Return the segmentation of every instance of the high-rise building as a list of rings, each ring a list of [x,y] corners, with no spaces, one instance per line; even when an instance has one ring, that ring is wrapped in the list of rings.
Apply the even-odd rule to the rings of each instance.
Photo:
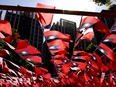
[[[56,70],[55,72],[54,65],[51,63],[50,62],[51,56],[47,46],[46,42],[43,43],[43,33],[42,28],[39,22],[36,20],[35,15],[36,13],[35,12],[31,12],[17,11],[12,11],[7,10],[6,12],[5,19],[6,20],[10,22],[11,23],[11,27],[14,29],[15,29],[19,32],[21,39],[25,39],[29,40],[30,44],[34,46],[40,50],[42,54],[43,66],[47,68],[52,74],[52,75],[56,75]],[[53,24],[51,30],[55,30],[60,31],[67,34],[70,34],[72,38],[72,40],[75,40],[76,34],[76,24],[75,22],[63,19],[59,19],[61,20],[59,22],[55,24],[55,23]],[[73,49],[74,43],[70,43],[70,48],[69,52],[70,52],[69,58],[71,58],[72,51]]]

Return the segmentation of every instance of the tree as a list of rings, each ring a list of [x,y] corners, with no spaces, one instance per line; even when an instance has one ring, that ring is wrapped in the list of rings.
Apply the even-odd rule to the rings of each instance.
[[[112,5],[110,4],[114,1],[116,1],[116,0],[93,0],[93,2],[94,2],[100,6],[103,5],[109,5],[107,6]]]

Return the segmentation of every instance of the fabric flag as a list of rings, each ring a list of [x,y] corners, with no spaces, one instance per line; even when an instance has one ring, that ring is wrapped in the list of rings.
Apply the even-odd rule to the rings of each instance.
[[[116,21],[115,24],[111,27],[110,31],[113,33],[114,32],[115,34],[116,30]]]
[[[104,33],[106,34],[110,34],[110,32],[107,26],[101,21],[97,18],[93,17],[89,17],[91,16],[84,18],[81,23],[81,27],[79,28],[85,28],[85,29],[89,28],[93,25],[95,25],[94,29]]]
[[[35,54],[41,54],[39,50],[33,46],[29,45],[28,46],[28,41],[26,40],[19,40],[18,39],[17,44],[15,51],[22,56],[24,55]]]
[[[44,32],[44,37],[45,35],[46,40],[51,40],[60,39],[66,41],[71,41],[71,36],[67,34],[63,34],[63,33],[55,30],[52,30]]]
[[[84,32],[83,33],[83,37],[81,37],[81,40],[86,39],[90,41],[93,39],[94,35],[93,28],[89,28]]]
[[[53,56],[57,54],[68,54],[70,53],[65,50],[66,49],[60,50],[62,49],[58,50],[50,50],[51,55],[53,55]]]
[[[14,37],[12,36],[7,36],[4,38],[3,39],[8,42],[11,43],[16,39],[18,38],[19,34],[17,33]]]
[[[100,49],[100,53],[101,52],[111,60],[114,62],[115,62],[115,55],[112,49],[111,49],[103,43],[101,43],[98,48],[99,51]]]
[[[46,28],[50,26],[51,26],[52,21],[53,17],[53,13],[48,13],[38,12],[36,16],[37,16],[37,20],[40,21],[40,22],[44,28]],[[37,3],[36,7],[38,8],[42,8],[55,9],[55,6],[51,6],[39,3]]]
[[[12,31],[11,26],[9,22],[5,20],[0,20],[0,31],[2,31],[2,32],[12,36]]]
[[[68,45],[68,49],[69,48],[68,43],[67,45],[68,41],[67,43],[59,39],[55,40],[52,41],[47,43],[47,44],[49,48],[49,50],[59,50],[66,49]]]
[[[54,56],[52,56],[52,58],[61,60],[65,60],[69,58],[65,57],[67,56],[63,54],[58,54]]]
[[[20,49],[25,48],[28,46],[28,40],[17,40],[17,44],[16,49]]]
[[[5,56],[10,54],[8,50],[2,49],[0,51],[0,57],[5,57]]]
[[[22,56],[22,58],[27,59],[25,60],[32,61],[37,63],[41,63],[42,65],[42,61],[41,57],[37,56],[33,56],[29,55],[30,56]]]
[[[34,67],[35,72],[35,76],[38,76],[43,74],[40,68],[36,67]]]
[[[104,42],[111,42],[115,44],[116,44],[116,35],[115,34],[111,34],[107,36],[103,41]]]

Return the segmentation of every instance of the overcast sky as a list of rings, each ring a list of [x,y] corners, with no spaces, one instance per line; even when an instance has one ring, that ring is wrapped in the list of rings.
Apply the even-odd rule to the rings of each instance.
[[[55,6],[57,10],[58,9],[70,10],[83,11],[87,11],[96,12],[100,12],[104,9],[105,10],[108,8],[105,6],[98,6],[93,2],[91,1],[93,0],[0,0],[0,5],[12,5],[16,6],[18,5],[31,7],[35,7],[37,3],[40,3],[48,5]],[[79,24],[80,16],[64,15],[55,14],[53,20],[53,22],[59,21],[60,18],[62,18],[73,21],[77,22],[77,26]]]

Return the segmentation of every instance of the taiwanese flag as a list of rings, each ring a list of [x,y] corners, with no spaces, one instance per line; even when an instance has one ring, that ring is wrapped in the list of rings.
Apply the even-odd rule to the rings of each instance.
[[[111,60],[114,62],[115,62],[115,55],[112,49],[111,49],[103,43],[101,43],[98,48],[99,51],[101,52]]]
[[[116,32],[116,21],[115,24],[111,27],[110,31],[112,32]]]
[[[17,33],[14,37],[12,36],[7,36],[4,38],[3,39],[8,42],[11,43],[16,39],[18,38],[19,34]]]
[[[36,48],[34,46],[28,45],[28,41],[26,40],[18,40],[17,42],[17,46],[15,50],[16,52],[23,56],[23,55],[36,54],[40,54],[40,51]]]
[[[11,26],[9,22],[5,20],[0,20],[0,31],[2,31],[2,32],[12,36],[12,31]]]
[[[53,17],[53,13],[48,13],[38,12],[36,16],[37,16],[37,20],[41,22],[39,23],[41,23],[43,27],[47,28],[47,27],[51,26],[52,21]],[[39,3],[37,3],[36,7],[38,8],[42,8],[55,9],[55,6],[51,6]]]
[[[69,52],[68,52],[64,49],[60,50],[62,49],[58,50],[50,50],[51,55],[62,54],[69,54]]]
[[[115,34],[111,34],[109,35],[105,38],[106,39],[102,41],[104,42],[111,42],[115,44],[116,44],[116,35]]]
[[[86,56],[91,56],[92,54],[84,51],[82,50],[83,51],[76,50],[73,52],[73,56],[79,56],[77,55]]]
[[[52,56],[52,58],[61,60],[65,60],[69,58],[65,57],[67,56],[63,54],[58,54],[54,56]]]
[[[85,29],[92,27],[90,26],[95,25],[94,29],[95,29],[106,34],[110,34],[110,32],[108,28],[103,22],[98,19],[94,17],[87,17],[83,19],[81,23],[81,27],[79,28],[87,28]]]
[[[48,43],[47,44],[49,48],[49,50],[60,50],[64,49],[69,48],[69,46],[68,42],[65,42],[59,39],[55,40],[54,40]]]
[[[55,60],[51,59],[50,62],[56,65],[63,64],[62,60],[56,60],[58,59]]]
[[[29,55],[30,56],[22,56],[22,58],[27,59],[25,60],[32,61],[38,63],[42,63],[42,61],[41,57],[37,56],[33,56]]]
[[[70,70],[71,63],[69,62],[70,63],[63,64],[62,67],[62,72],[65,74],[67,74]]]
[[[64,34],[58,31],[54,30],[52,30],[44,32],[44,37],[45,35],[46,40],[50,40],[59,39],[67,41],[71,41],[71,36],[67,34]]]
[[[77,69],[77,71],[79,67],[79,70],[80,69],[85,71],[87,66],[87,63],[81,62],[73,62],[70,68],[72,69],[70,70],[74,70],[75,68],[73,68],[73,67],[78,67]]]
[[[0,51],[0,57],[4,57],[8,55],[9,55],[9,54],[8,50],[2,49]]]
[[[43,74],[43,73],[40,68],[36,67],[34,67],[35,72],[35,76],[38,76]]]
[[[96,53],[94,52],[92,56],[93,61],[95,61],[101,68],[102,62],[101,57]]]
[[[90,41],[93,39],[94,35],[93,29],[91,28],[89,28],[83,33],[83,37],[81,37],[81,40],[86,39]]]

